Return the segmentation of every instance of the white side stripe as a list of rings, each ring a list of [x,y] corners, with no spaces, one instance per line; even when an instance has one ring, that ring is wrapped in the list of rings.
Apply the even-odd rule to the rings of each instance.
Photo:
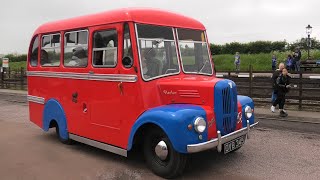
[[[27,76],[45,77],[56,78],[64,78],[73,79],[86,80],[105,81],[111,81],[130,82],[136,82],[137,80],[137,75],[117,74],[98,74],[80,73],[76,73],[60,72],[40,71],[27,71]]]
[[[44,104],[45,102],[45,98],[41,97],[34,96],[30,95],[28,95],[27,98],[28,101],[31,102],[37,103],[40,104]]]

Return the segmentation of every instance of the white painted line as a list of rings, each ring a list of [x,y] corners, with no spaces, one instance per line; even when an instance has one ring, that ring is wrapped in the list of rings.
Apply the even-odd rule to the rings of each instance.
[[[216,74],[216,77],[223,77],[223,74]]]
[[[309,76],[310,79],[320,79],[320,76]]]
[[[239,74],[238,77],[241,78],[249,78],[250,76],[249,74],[241,74],[243,75]],[[252,75],[253,78],[255,76],[253,75]]]

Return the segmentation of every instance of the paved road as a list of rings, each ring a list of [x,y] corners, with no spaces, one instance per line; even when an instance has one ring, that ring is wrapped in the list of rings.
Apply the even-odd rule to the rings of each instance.
[[[137,150],[129,154],[129,158],[124,158],[117,155],[78,143],[70,146],[61,144],[56,138],[54,130],[46,133],[28,121],[28,108],[26,104],[22,103],[14,103],[0,100],[0,177],[5,180],[26,179],[38,180],[47,179],[71,179],[84,180],[95,179],[99,180],[110,179],[159,179],[150,172],[144,163],[141,153]],[[247,141],[243,148],[234,153],[226,155],[219,154],[214,151],[204,152],[190,156],[188,165],[182,178],[187,179],[304,179],[320,179],[320,134],[307,134],[295,132],[263,128],[259,127],[252,134],[251,139]]]

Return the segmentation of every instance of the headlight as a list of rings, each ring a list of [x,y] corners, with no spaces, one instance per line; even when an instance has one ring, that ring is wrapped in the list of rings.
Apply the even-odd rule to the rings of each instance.
[[[252,108],[250,106],[246,106],[245,111],[245,115],[247,119],[250,119],[252,117],[253,113]]]
[[[206,127],[206,121],[201,117],[197,117],[194,123],[194,127],[196,132],[201,133],[203,133],[205,131]]]

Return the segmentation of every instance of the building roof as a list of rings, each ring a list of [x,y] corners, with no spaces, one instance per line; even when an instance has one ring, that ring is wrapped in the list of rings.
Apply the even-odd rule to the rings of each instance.
[[[103,12],[101,13],[83,16],[73,18],[69,19],[52,22],[47,23],[40,26],[35,32],[35,34],[53,32],[57,32],[63,30],[68,30],[94,26],[98,25],[114,23],[121,22],[132,22],[148,24],[161,25],[166,26],[188,28],[193,29],[206,30],[202,23],[192,18],[191,18],[171,12],[156,9],[144,8],[127,8],[125,9],[121,9]]]

